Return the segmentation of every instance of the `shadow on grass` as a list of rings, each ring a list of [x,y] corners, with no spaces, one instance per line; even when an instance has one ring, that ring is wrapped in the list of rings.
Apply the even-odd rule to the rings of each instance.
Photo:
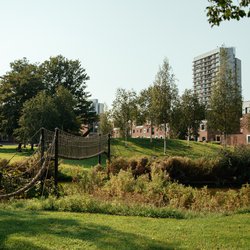
[[[0,153],[5,154],[9,154],[11,156],[15,154],[19,156],[28,156],[32,155],[34,151],[31,150],[27,148],[24,148],[23,150],[23,147],[21,152],[17,152],[17,147],[8,147],[2,146],[4,147],[0,147]]]
[[[0,220],[1,224],[0,231],[0,249],[49,249],[52,245],[58,249],[74,249],[75,247],[78,249],[90,249],[84,247],[86,244],[98,249],[150,249],[176,249],[179,245],[172,243],[166,246],[166,242],[157,241],[149,237],[139,234],[125,232],[115,229],[110,226],[97,223],[86,223],[73,219],[59,218],[50,214],[46,219],[46,214],[35,212],[37,213],[18,211],[4,211],[0,210]],[[48,242],[42,241],[42,247],[37,240],[49,236]]]
[[[73,166],[81,166],[85,168],[90,168],[97,165],[98,163],[98,156],[95,157],[87,159],[79,160],[73,160],[63,159],[61,160],[63,164],[65,164]],[[107,158],[105,154],[103,154],[102,153],[101,158],[102,165],[106,165],[106,160]]]
[[[125,150],[131,153],[132,152],[137,152],[138,154],[147,155],[152,155],[163,156],[163,150],[164,144],[163,139],[153,139],[151,143],[149,138],[129,138],[128,141],[128,146]],[[178,155],[182,156],[189,155],[190,151],[190,147],[184,143],[186,142],[185,141],[173,140],[167,140],[166,151],[171,151],[171,155]],[[121,139],[112,139],[111,144],[115,147],[124,147],[125,143],[126,142]]]

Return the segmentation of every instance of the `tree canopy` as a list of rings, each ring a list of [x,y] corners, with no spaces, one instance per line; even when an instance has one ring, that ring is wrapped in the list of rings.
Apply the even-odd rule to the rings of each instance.
[[[37,95],[39,91],[44,90],[44,85],[42,81],[41,73],[37,64],[33,64],[29,62],[26,58],[22,58],[24,59],[13,61],[15,62],[10,63],[10,71],[1,77],[0,86],[0,117],[1,115],[0,130],[7,135],[12,135],[14,130],[18,127],[18,121],[21,114],[21,111],[24,103],[31,98]]]
[[[137,108],[137,101],[136,103],[137,97],[136,92],[132,90],[126,90],[122,88],[118,88],[120,89],[117,89],[115,100],[114,100],[112,105],[113,107],[112,111],[112,115],[115,127],[119,127],[123,136],[127,136],[129,135],[130,125],[136,120]]]
[[[53,126],[55,125],[63,130],[72,131],[79,129],[80,123],[88,124],[98,119],[92,107],[92,103],[87,99],[91,96],[86,90],[86,82],[89,78],[86,71],[78,60],[70,60],[60,55],[49,59],[40,64],[36,63],[31,63],[25,58],[10,63],[10,71],[3,75],[0,80],[0,132],[10,136],[14,134],[19,140],[25,136],[30,136],[34,131],[33,127],[44,126],[44,121],[48,127],[52,127],[45,120],[51,120],[51,114],[55,116]],[[41,98],[46,98],[49,102],[43,104]],[[52,105],[50,114],[47,110],[47,105]],[[41,118],[38,114],[40,109]],[[31,127],[30,123],[34,123]]]
[[[207,13],[208,21],[211,25],[212,26],[216,25],[219,26],[222,21],[234,19],[239,20],[242,18],[246,17],[250,17],[250,8],[248,7],[250,4],[250,0],[239,0],[237,4],[233,3],[236,1],[230,0],[208,0],[210,4],[211,5],[206,8],[207,9]]]
[[[219,131],[223,135],[239,132],[240,124],[240,120],[242,113],[242,104],[241,87],[237,83],[235,74],[229,66],[229,59],[226,50],[222,49],[220,53],[220,68],[215,81],[213,85],[210,103],[210,107],[208,110],[208,127],[214,131]]]

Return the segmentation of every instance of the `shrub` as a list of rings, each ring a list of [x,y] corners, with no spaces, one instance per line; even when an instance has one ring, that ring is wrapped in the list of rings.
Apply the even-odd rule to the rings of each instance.
[[[130,193],[134,191],[135,189],[135,182],[136,182],[134,178],[131,170],[126,171],[122,170],[117,174],[119,175],[111,175],[111,177],[109,181],[105,184],[104,190],[111,196],[116,196],[121,197],[126,193]]]
[[[129,163],[127,159],[126,161],[126,159],[122,157],[118,157],[118,158],[113,159],[111,163],[109,164],[107,169],[108,173],[108,174],[112,174],[114,175],[119,173],[121,169],[122,170],[127,170],[129,167]]]

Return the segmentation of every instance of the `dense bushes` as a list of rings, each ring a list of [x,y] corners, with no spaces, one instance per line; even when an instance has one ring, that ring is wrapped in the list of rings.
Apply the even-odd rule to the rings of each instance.
[[[134,176],[136,178],[141,175],[146,173],[150,176],[153,168],[159,168],[168,175],[171,180],[186,184],[211,184],[214,186],[237,185],[241,185],[250,181],[250,151],[248,147],[236,147],[234,150],[222,150],[215,159],[200,158],[195,160],[184,157],[169,157],[157,159],[149,159],[147,158],[127,160],[123,158],[116,158],[108,167],[108,174],[117,174],[121,170],[131,169]]]

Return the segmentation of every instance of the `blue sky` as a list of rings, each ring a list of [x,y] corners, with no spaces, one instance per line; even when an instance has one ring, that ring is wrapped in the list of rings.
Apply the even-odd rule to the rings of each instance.
[[[62,55],[70,59],[79,59],[90,77],[87,90],[91,93],[93,98],[98,98],[100,102],[105,102],[110,107],[115,95],[116,89],[120,87],[140,91],[153,83],[156,73],[164,58],[168,58],[177,79],[177,84],[181,94],[187,88],[192,88],[192,61],[194,57],[213,49],[223,44],[236,47],[236,56],[242,60],[242,78],[243,96],[245,100],[250,100],[250,19],[244,19],[238,22],[232,21],[223,23],[218,27],[211,28],[207,21],[205,9],[208,4],[206,0],[175,1],[167,0],[0,0],[0,75],[4,74],[9,68],[9,63],[26,56],[31,62],[42,62],[51,56]]]

